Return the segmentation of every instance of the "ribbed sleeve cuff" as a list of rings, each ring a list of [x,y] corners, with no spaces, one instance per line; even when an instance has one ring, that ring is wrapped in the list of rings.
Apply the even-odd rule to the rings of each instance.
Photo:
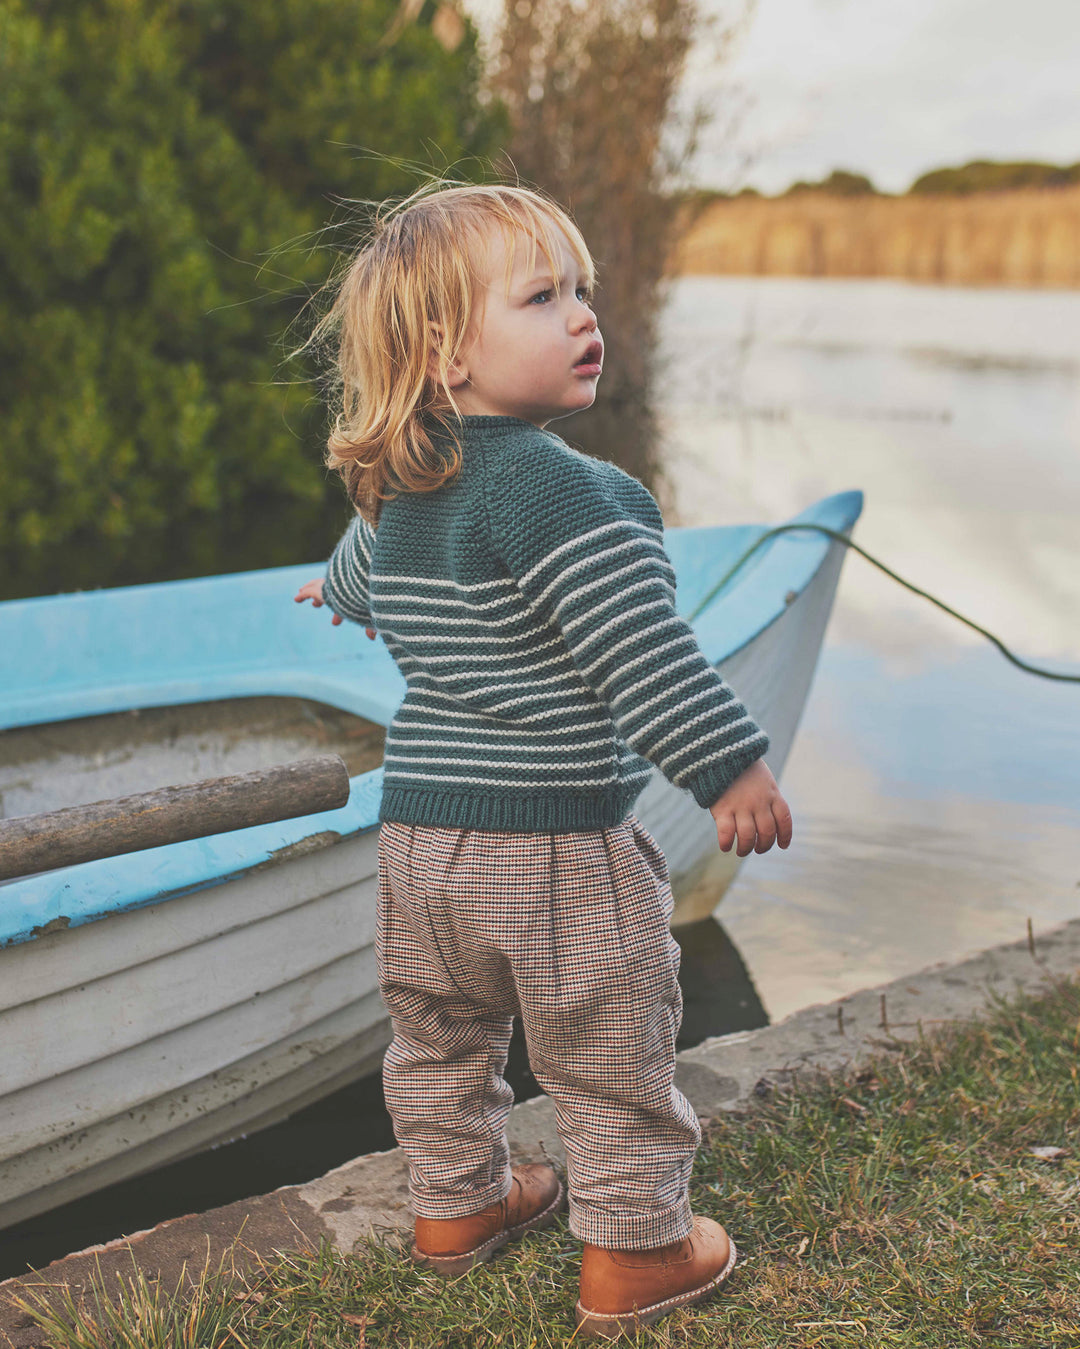
[[[339,615],[343,618],[372,627],[370,614],[367,609],[354,602],[350,605],[339,596],[332,582],[328,571],[324,578],[322,595],[324,602],[331,610],[335,614]]]
[[[682,785],[691,791],[699,806],[708,810],[730,785],[753,763],[767,753],[770,743],[765,731],[758,730],[753,736],[748,738],[730,753],[708,765],[702,772]]]

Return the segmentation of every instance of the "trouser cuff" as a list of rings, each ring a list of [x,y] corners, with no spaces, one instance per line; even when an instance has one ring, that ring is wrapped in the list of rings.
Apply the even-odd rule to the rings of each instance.
[[[512,1172],[507,1168],[505,1175],[483,1187],[472,1188],[466,1191],[448,1191],[433,1187],[416,1187],[410,1183],[410,1197],[415,1215],[428,1219],[451,1219],[469,1216],[499,1202],[509,1194],[512,1184]]]
[[[569,1227],[574,1236],[587,1243],[609,1249],[645,1250],[674,1243],[689,1235],[693,1227],[693,1217],[688,1196],[674,1208],[644,1212],[620,1212],[616,1210],[601,1210],[577,1204],[571,1196],[569,1207]]]

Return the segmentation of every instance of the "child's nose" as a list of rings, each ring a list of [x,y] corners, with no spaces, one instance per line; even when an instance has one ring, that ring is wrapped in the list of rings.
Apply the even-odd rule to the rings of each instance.
[[[596,315],[587,303],[581,300],[576,307],[572,321],[575,331],[595,331],[598,325]]]

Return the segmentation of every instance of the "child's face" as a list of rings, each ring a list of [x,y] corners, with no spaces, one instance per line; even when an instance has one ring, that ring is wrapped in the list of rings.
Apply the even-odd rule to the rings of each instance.
[[[527,242],[518,236],[510,241],[500,229],[492,230],[480,267],[483,280],[477,298],[477,318],[473,332],[450,372],[449,383],[462,413],[515,416],[540,426],[593,404],[603,359],[603,344],[594,314],[587,301],[588,282],[565,236],[559,231],[556,254],[557,277],[540,249],[530,268]],[[509,289],[506,285],[507,265],[513,250]]]

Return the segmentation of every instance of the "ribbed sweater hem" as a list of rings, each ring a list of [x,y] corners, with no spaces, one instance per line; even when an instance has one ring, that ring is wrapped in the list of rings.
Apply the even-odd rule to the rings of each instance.
[[[576,797],[572,795],[529,796],[522,792],[507,791],[494,795],[465,794],[390,787],[384,787],[378,820],[438,827],[450,827],[496,831],[556,833],[615,827],[625,818],[643,787],[635,786],[621,792]]]

